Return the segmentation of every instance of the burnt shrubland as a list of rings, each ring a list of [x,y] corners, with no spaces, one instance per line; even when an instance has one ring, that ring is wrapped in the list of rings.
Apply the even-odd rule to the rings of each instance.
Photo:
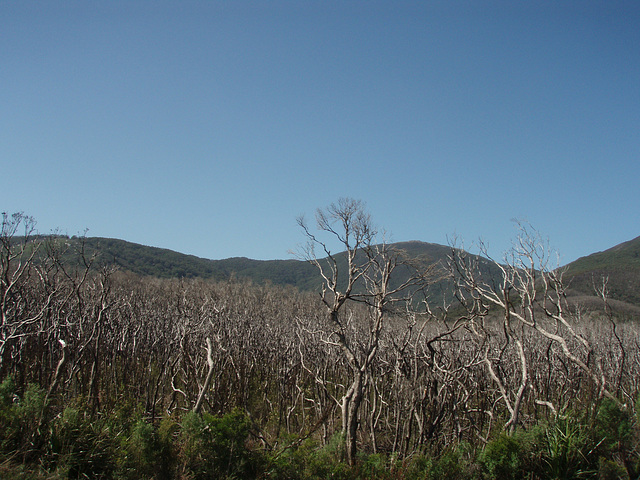
[[[620,322],[604,308],[594,313],[566,302],[560,272],[546,267],[536,236],[526,231],[519,251],[504,264],[498,281],[481,276],[472,259],[453,247],[448,270],[436,274],[450,276],[456,289],[449,302],[431,306],[427,301],[398,301],[399,296],[385,296],[385,262],[394,259],[391,251],[369,250],[348,271],[367,281],[368,289],[347,295],[339,305],[334,300],[346,292],[337,278],[330,277],[321,294],[243,281],[178,280],[143,277],[102,266],[80,249],[71,253],[59,238],[22,236],[13,242],[18,228],[32,228],[27,217],[5,215],[2,236],[0,356],[0,475],[11,478],[604,478],[637,478],[639,471],[637,406],[640,372],[639,326],[633,321]],[[427,294],[432,273],[413,277]],[[350,403],[357,388],[357,409]]]

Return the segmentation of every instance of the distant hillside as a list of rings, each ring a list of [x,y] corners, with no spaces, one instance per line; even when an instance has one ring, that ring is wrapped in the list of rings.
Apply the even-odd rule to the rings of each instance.
[[[307,262],[295,259],[262,261],[239,257],[220,260],[210,260],[165,249],[145,246],[117,239],[90,237],[84,239],[86,254],[99,253],[99,262],[115,265],[122,269],[141,275],[165,278],[202,278],[223,281],[233,277],[250,279],[257,283],[269,282],[278,285],[290,285],[303,290],[317,290],[321,284],[321,279],[315,267]],[[640,316],[640,237],[607,250],[581,258],[566,266],[565,278],[569,285],[569,293],[573,301],[596,309],[601,304],[594,295],[593,285],[602,283],[602,277],[608,277],[608,289],[612,303],[618,311]],[[404,251],[409,259],[428,265],[436,264],[444,266],[451,247],[420,241],[392,243],[393,248]],[[445,281],[437,283],[430,288],[431,301],[439,302],[451,286]],[[73,251],[80,246],[80,238],[63,238]],[[407,271],[400,269],[392,283],[396,285],[406,277]],[[337,256],[339,267],[344,269],[347,263],[343,253]],[[490,276],[499,275],[495,269],[482,268]]]
[[[607,286],[609,291],[610,298],[615,301],[640,306],[640,236],[634,239],[620,244],[602,252],[595,253],[581,258],[566,266],[565,278],[569,281],[570,292],[574,297],[582,296],[586,298],[594,295],[594,285],[602,285],[602,278],[608,278]]]
[[[98,251],[100,263],[114,265],[122,269],[144,276],[151,276],[163,278],[197,278],[212,279],[220,281],[229,279],[233,276],[240,278],[249,278],[258,283],[269,281],[275,284],[286,285],[293,285],[300,288],[309,288],[308,284],[316,272],[312,265],[296,260],[278,260],[262,261],[239,257],[222,260],[211,260],[180,253],[167,249],[151,247],[116,239],[93,237],[84,238],[86,251],[89,256]],[[67,240],[79,244],[80,239],[74,238]]]
[[[146,246],[116,239],[93,237],[86,237],[84,241],[85,252],[89,256],[98,251],[100,263],[114,265],[120,268],[140,275],[164,278],[202,278],[222,281],[232,277],[241,278],[248,278],[257,283],[269,282],[280,285],[290,285],[303,290],[317,290],[321,284],[321,279],[315,267],[307,262],[295,259],[262,261],[239,257],[220,260],[211,260],[179,253],[171,250]],[[393,248],[404,251],[409,258],[430,265],[436,263],[444,265],[447,256],[450,252],[450,247],[417,241],[394,243]],[[71,252],[79,248],[81,239],[76,237],[63,240],[71,245]],[[346,268],[346,258],[343,253],[336,256],[339,268]],[[400,270],[393,283],[402,281],[407,272]]]

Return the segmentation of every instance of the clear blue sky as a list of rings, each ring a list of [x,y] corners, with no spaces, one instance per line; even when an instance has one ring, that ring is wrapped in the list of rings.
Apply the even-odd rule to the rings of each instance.
[[[287,252],[304,240],[294,218],[347,195],[365,201],[376,223],[390,232],[394,241],[417,240],[447,244],[447,238],[457,234],[468,246],[481,237],[499,258],[515,234],[512,218],[527,220],[560,252],[561,264],[640,236],[640,3],[633,1],[315,1],[0,1],[0,210],[22,211],[37,218],[39,231],[112,237],[215,259],[242,256],[258,259],[290,258]]]

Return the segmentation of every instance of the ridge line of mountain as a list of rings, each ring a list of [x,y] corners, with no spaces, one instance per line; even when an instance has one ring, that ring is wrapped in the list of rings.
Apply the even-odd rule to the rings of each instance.
[[[269,282],[278,285],[290,285],[302,290],[316,290],[321,280],[315,267],[308,262],[298,258],[265,260],[257,260],[246,257],[233,257],[215,260],[182,253],[164,247],[148,246],[120,239],[104,237],[82,237],[59,235],[70,246],[68,256],[80,247],[80,242],[84,242],[85,254],[92,255],[100,250],[100,261],[140,275],[164,278],[199,278],[223,281],[233,278],[246,278],[258,283]],[[607,279],[610,299],[640,307],[640,236],[614,246],[606,250],[582,257],[562,267],[571,295],[576,298],[594,299],[594,284],[602,282],[602,277]],[[452,247],[418,240],[409,240],[389,244],[405,251],[409,257],[427,259],[432,262],[444,262]]]

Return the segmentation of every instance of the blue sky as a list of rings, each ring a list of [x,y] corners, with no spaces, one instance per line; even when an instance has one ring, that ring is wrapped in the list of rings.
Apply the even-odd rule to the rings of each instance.
[[[347,195],[365,201],[377,225],[389,231],[393,241],[418,240],[444,244],[455,234],[469,247],[481,237],[498,258],[516,233],[512,218],[530,221],[560,254],[561,264],[640,236],[640,3],[616,1],[424,1],[268,1],[255,2],[155,1],[1,1],[0,6],[0,208],[6,212],[22,211],[37,218],[38,230],[119,238],[214,259],[242,256],[258,259],[290,258],[287,252],[304,240],[294,219]]]

